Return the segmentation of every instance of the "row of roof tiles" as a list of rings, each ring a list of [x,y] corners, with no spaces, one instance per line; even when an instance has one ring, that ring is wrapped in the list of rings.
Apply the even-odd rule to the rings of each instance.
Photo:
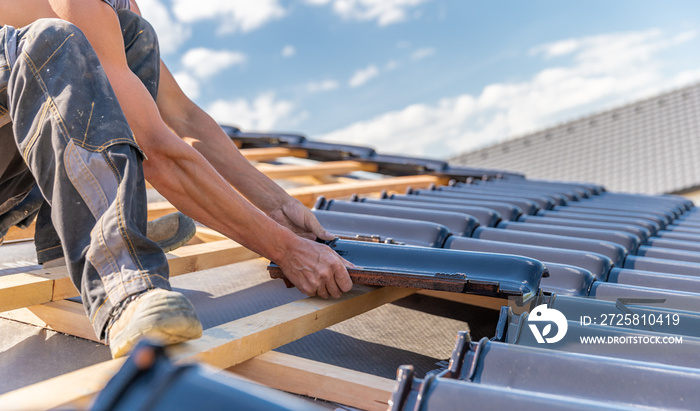
[[[646,407],[696,409],[700,404],[700,393],[694,388],[700,380],[700,272],[700,210],[684,197],[638,195],[609,192],[601,185],[525,179],[521,174],[479,169],[461,182],[377,198],[354,197],[348,201],[320,199],[313,211],[324,226],[342,237],[328,245],[361,268],[352,273],[357,283],[421,287],[501,298],[505,300],[496,335],[474,343],[467,332],[460,334],[449,367],[417,380],[409,367],[401,368],[392,403],[393,409],[456,409],[467,401],[474,406],[497,408],[516,405],[523,409],[559,408],[573,409]],[[354,158],[363,161],[387,162],[383,168],[397,172],[447,173],[451,166],[420,159],[377,155],[372,151],[299,139],[290,142],[286,135],[274,136],[235,132],[245,144],[284,145],[310,149],[311,157],[322,160]],[[584,344],[582,338],[597,338],[598,344]],[[664,338],[677,344],[652,344]],[[551,316],[556,309],[565,320]]]

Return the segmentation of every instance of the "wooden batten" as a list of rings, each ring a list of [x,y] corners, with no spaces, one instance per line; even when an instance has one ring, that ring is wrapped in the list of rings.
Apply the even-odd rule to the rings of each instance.
[[[208,243],[216,241],[225,240],[229,238],[220,233],[210,228],[201,226],[197,226],[196,231],[195,238],[204,243]]]
[[[341,175],[358,171],[377,172],[377,165],[373,163],[350,161],[334,161],[308,165],[279,165],[259,164],[258,169],[272,179],[303,177],[318,178],[321,183],[326,176]],[[307,153],[303,150],[274,147],[270,148],[248,149],[239,150],[249,161],[262,161],[291,156],[305,158]],[[33,239],[35,230],[35,223],[32,223],[27,229],[20,229],[12,226],[6,236],[4,241],[20,241]],[[150,203],[148,217],[150,221],[175,211],[174,207],[166,202]],[[148,189],[153,187],[147,183]]]
[[[14,274],[0,277],[0,312],[42,304],[78,296],[78,292],[67,276],[67,271],[65,267],[58,267],[54,268],[38,270],[26,273]],[[244,261],[259,257],[257,254],[231,240],[224,240],[215,242],[185,246],[167,254],[169,261],[171,276],[175,276]]]
[[[221,369],[227,369],[297,339],[375,308],[415,293],[415,289],[383,287],[377,288],[356,285],[353,289],[338,300],[323,300],[319,298],[307,298],[268,310],[206,330],[202,338],[172,347],[171,352],[178,361],[199,360]],[[5,410],[49,409],[67,405],[93,395],[100,391],[122,364],[122,360],[113,360],[98,364],[13,391],[0,396],[0,402]]]
[[[270,351],[228,369],[228,371],[258,383],[281,390],[313,398],[317,398],[369,411],[385,411],[388,407],[388,401],[391,397],[395,383],[394,380],[384,378],[278,352]]]
[[[418,188],[426,188],[433,184],[439,184],[442,178],[434,176],[423,175],[417,176],[394,177],[378,180],[361,181],[350,183],[340,183],[317,186],[296,188],[287,190],[290,195],[296,198],[309,207],[313,206],[317,198],[322,195],[328,197],[347,197],[353,194],[362,194],[373,193],[382,191],[397,192],[405,192],[409,187]]]
[[[341,175],[359,171],[375,172],[377,169],[377,165],[372,163],[366,163],[354,161],[336,161],[334,162],[327,162],[310,165],[276,165],[260,164],[256,167],[263,173],[273,179],[278,179],[303,176],[307,176],[320,177],[332,175]]]
[[[0,313],[0,318],[21,322],[39,327],[44,328],[98,342],[101,342],[97,337],[81,303],[66,300],[62,300],[9,311]]]
[[[300,149],[294,149],[278,147],[271,147],[269,148],[259,148],[241,149],[240,151],[243,156],[250,161],[265,161],[272,160],[283,157],[292,157],[307,158],[307,151]]]
[[[514,303],[508,301],[502,298],[491,297],[472,294],[466,294],[432,290],[421,290],[417,293],[432,297],[451,301],[490,309],[498,311],[501,307],[510,305],[515,307]]]
[[[377,193],[382,191],[397,192],[405,192],[409,187],[416,188],[426,188],[433,184],[440,184],[444,183],[444,177],[425,175],[415,176],[395,177],[376,180],[357,181],[345,183],[339,183],[319,185],[308,187],[293,188],[286,191],[292,196],[299,200],[305,205],[309,207],[313,206],[317,198],[322,195],[330,198],[339,197],[347,197],[353,194],[362,194]],[[167,201],[149,204],[148,216],[150,221],[151,220],[176,211],[175,207]]]
[[[357,285],[338,300],[307,298],[277,307],[206,330],[202,338],[169,348],[173,358],[179,361],[201,361],[259,383],[282,390],[369,410],[386,410],[394,385],[392,380],[275,352],[271,350],[315,332],[383,305],[415,293],[415,289],[385,287],[379,288]],[[64,300],[78,295],[63,266],[0,277],[0,317],[23,322],[98,341],[80,303]],[[310,208],[321,195],[331,198],[345,197],[355,194],[372,195],[382,191],[403,192],[408,188],[425,188],[433,184],[447,183],[444,177],[421,175],[359,181],[334,177],[358,171],[376,172],[377,164],[352,161],[336,161],[307,165],[279,165],[257,164],[258,168],[270,178],[304,178],[318,185],[289,189],[288,193]],[[2,410],[49,409],[70,405],[83,404],[101,390],[123,363],[121,359],[104,362],[1,395],[0,402]],[[180,248],[168,254],[171,277],[253,259],[260,256],[210,229],[200,227],[192,244]],[[279,147],[239,150],[250,161],[265,161],[283,157],[307,157],[306,151]],[[148,204],[148,219],[153,220],[177,210],[167,201]],[[10,229],[7,240],[21,240],[33,237],[33,226],[26,230]],[[498,303],[469,296],[461,302],[494,308]],[[451,298],[441,294],[434,297]]]
[[[29,241],[33,240],[35,232],[35,222],[32,222],[27,228],[21,229],[15,226],[10,227],[5,237],[4,241],[8,242],[17,241]]]

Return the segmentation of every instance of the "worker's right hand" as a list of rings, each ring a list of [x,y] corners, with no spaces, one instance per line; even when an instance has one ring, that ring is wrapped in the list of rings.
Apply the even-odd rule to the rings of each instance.
[[[355,266],[341,257],[327,245],[299,237],[295,237],[291,244],[287,244],[284,256],[281,261],[275,261],[280,267],[287,278],[303,293],[309,296],[317,295],[325,299],[330,297],[340,298],[343,292],[351,291],[352,283],[346,268]]]

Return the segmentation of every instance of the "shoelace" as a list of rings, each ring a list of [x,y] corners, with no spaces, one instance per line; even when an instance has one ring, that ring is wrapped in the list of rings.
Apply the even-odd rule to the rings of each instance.
[[[106,329],[107,329],[105,341],[109,346],[109,332],[114,324],[119,318],[122,313],[126,308],[129,304],[136,300],[148,291],[151,290],[146,290],[139,293],[135,294],[129,296],[120,303],[112,308],[109,315],[109,320]]]

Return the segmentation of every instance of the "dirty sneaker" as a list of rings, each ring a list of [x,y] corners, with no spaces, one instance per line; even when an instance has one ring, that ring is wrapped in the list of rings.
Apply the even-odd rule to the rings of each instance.
[[[139,340],[145,337],[165,345],[174,344],[201,337],[202,333],[202,326],[192,305],[188,299],[179,293],[162,289],[153,289],[137,296],[132,301],[127,300],[126,305],[107,330],[108,340],[113,359],[126,355]]]
[[[196,227],[193,220],[180,212],[176,212],[164,216],[155,220],[148,222],[147,229],[147,237],[158,244],[162,248],[164,252],[168,252],[174,250],[187,243],[196,233]]]

